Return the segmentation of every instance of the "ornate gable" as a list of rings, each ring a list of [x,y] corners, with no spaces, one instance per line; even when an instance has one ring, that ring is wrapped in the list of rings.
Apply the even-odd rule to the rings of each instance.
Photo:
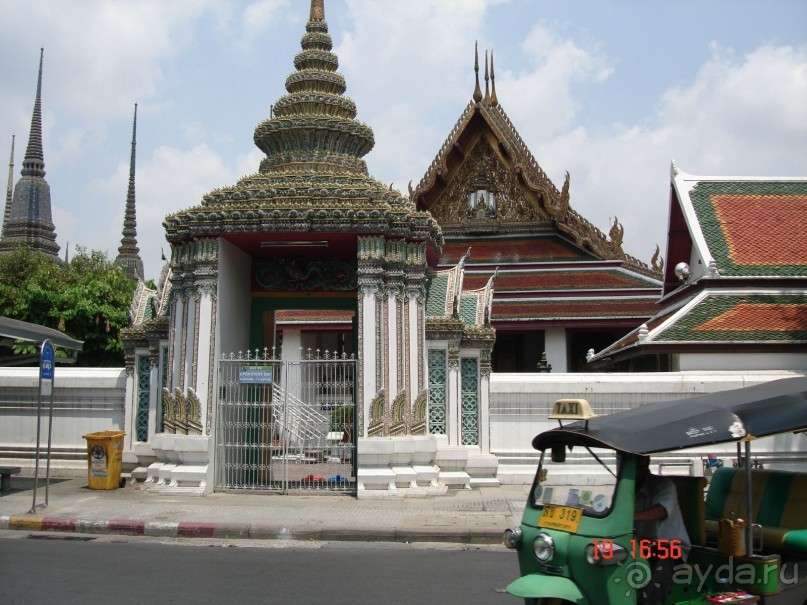
[[[415,188],[409,187],[410,198],[419,210],[428,210],[440,225],[446,235],[510,233],[541,229],[553,230],[601,259],[623,261],[627,267],[657,279],[659,271],[626,254],[622,248],[623,228],[616,218],[607,235],[570,207],[570,176],[567,172],[561,189],[554,184],[535,159],[498,101],[495,88],[495,75],[491,53],[489,72],[487,54],[485,60],[485,92],[483,96],[479,85],[478,58],[475,64],[477,86],[474,97],[465,109],[424,176]]]
[[[538,222],[548,220],[548,216],[529,199],[515,177],[512,170],[492,148],[489,135],[482,134],[465,160],[458,168],[452,180],[430,209],[432,215],[445,230],[482,223],[489,223],[493,220],[504,222]],[[469,204],[469,198],[476,191],[490,191],[490,196],[486,199],[484,194],[478,196],[473,208]],[[487,189],[474,189],[474,187],[487,187]]]

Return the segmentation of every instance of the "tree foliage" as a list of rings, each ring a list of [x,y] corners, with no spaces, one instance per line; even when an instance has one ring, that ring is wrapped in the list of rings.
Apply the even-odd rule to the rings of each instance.
[[[118,331],[127,326],[129,308],[136,285],[123,274],[120,268],[112,263],[105,253],[77,247],[76,253],[68,263],[59,263],[37,251],[24,247],[0,256],[0,315],[57,329],[74,338],[85,342],[76,365],[87,367],[108,366],[120,366],[124,364],[123,348]]]

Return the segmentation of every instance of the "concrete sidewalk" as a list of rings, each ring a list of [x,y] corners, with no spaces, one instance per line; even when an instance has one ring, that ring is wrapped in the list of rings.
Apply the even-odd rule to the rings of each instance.
[[[142,484],[134,483],[120,489],[105,491],[89,490],[86,478],[51,479],[47,506],[30,513],[33,502],[33,478],[13,477],[11,493],[0,495],[0,529],[178,537],[320,540],[327,541],[346,540],[411,542],[450,542],[476,544],[499,544],[505,528],[519,524],[529,486],[522,485],[449,490],[446,496],[408,499],[379,498],[358,500],[350,495],[332,493],[250,494],[215,493],[207,497],[164,495],[144,492]],[[36,503],[43,503],[45,498],[44,482],[41,478]]]

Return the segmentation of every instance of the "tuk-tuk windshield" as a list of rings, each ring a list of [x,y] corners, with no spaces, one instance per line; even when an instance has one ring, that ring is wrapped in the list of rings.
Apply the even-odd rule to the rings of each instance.
[[[604,448],[577,446],[573,455],[566,456],[565,448],[561,449],[562,455],[553,454],[549,449],[542,452],[538,470],[529,498],[529,504],[534,508],[542,508],[546,505],[566,506],[580,508],[585,516],[602,517],[607,516],[610,512],[617,482],[618,453],[613,449]]]

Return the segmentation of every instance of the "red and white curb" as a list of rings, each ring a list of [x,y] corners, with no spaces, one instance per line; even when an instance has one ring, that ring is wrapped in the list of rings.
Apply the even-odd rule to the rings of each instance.
[[[413,542],[435,542],[477,544],[501,544],[501,529],[456,527],[448,528],[415,527],[393,528],[348,528],[344,527],[290,528],[270,525],[235,523],[171,522],[136,520],[110,520],[106,521],[26,515],[0,516],[0,530],[71,532],[83,534],[112,534],[172,538],[208,538],[274,540],[356,541]]]
[[[116,520],[102,521],[73,518],[58,518],[21,515],[0,516],[0,530],[71,532],[89,534],[115,534],[139,536],[197,538],[250,538],[250,526],[243,524],[222,524],[191,522],[169,522],[134,520]],[[278,538],[282,532],[278,531]],[[266,534],[265,529],[262,534]]]

